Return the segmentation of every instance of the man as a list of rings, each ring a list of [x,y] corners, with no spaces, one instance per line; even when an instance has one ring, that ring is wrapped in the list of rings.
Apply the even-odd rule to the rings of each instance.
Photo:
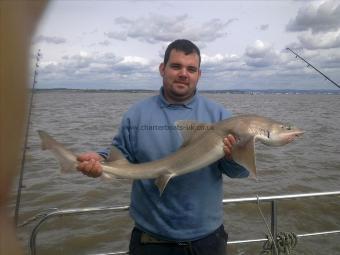
[[[222,203],[223,193],[222,172],[231,177],[247,177],[249,172],[232,161],[231,156],[232,145],[237,141],[231,134],[224,139],[226,157],[208,167],[171,179],[161,197],[153,180],[142,180],[134,181],[131,196],[130,214],[135,222],[135,227],[132,232],[130,244],[130,254],[138,255],[143,254],[153,255],[182,254],[226,254],[225,246],[227,239],[223,226],[223,212]],[[181,146],[182,140],[175,127],[175,122],[179,120],[193,120],[201,122],[215,122],[230,117],[230,113],[221,106],[201,96],[196,90],[197,84],[201,75],[200,64],[200,52],[196,45],[187,40],[176,40],[169,45],[165,53],[164,62],[160,64],[159,70],[164,82],[159,95],[148,98],[132,106],[124,116],[119,132],[113,140],[112,145],[118,148],[127,158],[130,162],[141,163],[160,159],[175,151]],[[90,152],[81,154],[78,158],[80,162],[78,169],[88,176],[97,177],[101,175],[102,171],[99,161],[109,157],[109,150],[103,150],[98,153]]]

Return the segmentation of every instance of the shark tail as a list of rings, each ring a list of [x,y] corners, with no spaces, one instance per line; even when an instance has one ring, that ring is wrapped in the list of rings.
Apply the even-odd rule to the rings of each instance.
[[[38,131],[41,141],[41,146],[42,150],[50,150],[54,155],[57,159],[60,166],[60,170],[64,173],[68,172],[72,172],[76,170],[77,162],[76,155],[54,139],[47,133],[44,131],[40,130]]]

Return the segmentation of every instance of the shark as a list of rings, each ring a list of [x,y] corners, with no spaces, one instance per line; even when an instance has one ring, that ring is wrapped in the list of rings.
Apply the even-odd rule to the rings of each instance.
[[[181,134],[183,141],[182,146],[176,151],[160,159],[154,161],[142,163],[130,163],[116,147],[112,146],[109,157],[105,162],[101,162],[103,173],[103,177],[110,178],[114,177],[126,179],[154,179],[161,195],[172,178],[200,169],[213,163],[225,157],[223,138],[230,134],[236,137],[237,141],[233,146],[232,151],[232,160],[245,168],[249,171],[250,176],[257,177],[255,146],[255,142],[259,141],[264,144],[270,146],[283,146],[293,141],[304,133],[304,131],[292,125],[259,115],[248,114],[231,117],[216,123],[203,123],[192,121],[179,121],[175,123],[177,129]],[[41,139],[41,146],[43,150],[49,150],[53,153],[60,165],[61,172],[68,172],[75,171],[78,164],[77,155],[68,149],[61,143],[57,141],[45,131],[39,130],[38,132]]]

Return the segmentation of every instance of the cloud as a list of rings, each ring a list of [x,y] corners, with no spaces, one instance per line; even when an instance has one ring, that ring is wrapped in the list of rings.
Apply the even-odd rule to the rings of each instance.
[[[259,29],[263,31],[264,31],[268,30],[269,26],[269,24],[264,24],[260,26]]]
[[[221,74],[219,73],[224,73],[227,71],[239,71],[243,69],[245,65],[244,61],[241,57],[234,54],[228,55],[229,54],[222,55],[224,54],[216,54],[211,56],[203,54],[202,55],[202,64],[201,69],[202,67],[203,72],[210,73],[210,75],[218,76]]]
[[[279,88],[283,83],[284,88],[308,85],[320,83],[321,78],[315,78],[314,72],[303,63],[286,51],[280,52],[275,51],[272,45],[259,40],[245,50],[244,55],[226,54],[220,53],[212,55],[202,54],[202,77],[200,84],[200,89],[263,88]],[[91,53],[83,51],[73,55],[65,56],[59,61],[42,61],[39,68],[38,87],[53,87],[107,89],[122,89],[126,88],[133,89],[158,89],[161,84],[161,80],[157,70],[158,63],[138,56],[118,56],[112,53]],[[326,73],[336,80],[338,75],[333,73],[338,70],[340,54],[331,54],[317,55],[315,51],[308,51],[309,55],[304,55],[318,66],[327,67]]]
[[[321,34],[315,35],[314,35],[310,33],[305,33],[302,35],[298,36],[298,38],[302,46],[303,47],[310,50],[321,49],[339,48],[340,46],[340,28],[338,31],[334,32],[329,32]]]
[[[224,54],[206,55],[202,54],[202,78],[200,83],[201,88],[206,89],[222,89],[258,88],[294,88],[309,79],[308,73],[309,69],[295,59],[289,52],[283,51],[279,52],[271,45],[258,39],[254,44],[248,46],[243,55],[239,56],[234,54]]]
[[[97,43],[100,45],[103,46],[109,46],[111,44],[109,40],[105,40]]]
[[[37,43],[44,42],[50,44],[62,44],[66,43],[66,39],[62,37],[53,36],[49,36],[39,35],[33,39],[33,43]]]
[[[340,1],[326,1],[317,6],[313,2],[308,6],[299,10],[297,16],[288,23],[286,27],[287,31],[295,32],[300,31],[306,31],[310,30],[314,33],[317,33],[330,31],[334,31],[338,29],[340,25]]]
[[[334,68],[337,73],[338,73],[338,69],[340,68],[340,54],[337,50],[337,52],[333,52],[333,54],[329,54],[322,59],[323,65],[324,66],[328,68]]]
[[[40,66],[40,71],[41,77],[39,78],[45,82],[43,83],[51,83],[55,80],[59,83],[68,84],[72,84],[75,82],[82,84],[91,82],[94,84],[101,81],[105,81],[107,83],[117,82],[118,83],[124,83],[138,78],[141,79],[147,79],[153,71],[152,72],[153,63],[143,58],[135,56],[130,56],[120,57],[110,53],[89,53],[84,51],[70,56],[64,56],[60,62],[42,62]]]
[[[318,50],[322,49],[323,50],[340,48],[340,29],[336,31],[314,34],[308,30],[308,32],[304,32],[297,36],[298,42],[294,42],[287,45],[287,47],[298,50],[306,49],[309,50]]]
[[[260,40],[256,40],[258,41],[255,41],[254,45],[246,47],[245,54],[245,61],[247,65],[255,67],[265,67],[269,66],[274,65],[280,61],[280,58],[278,54],[270,44],[265,43]]]
[[[269,45],[265,45],[261,40],[256,40],[254,44],[255,45],[249,46],[246,49],[246,54],[248,57],[255,58],[260,58],[264,56],[265,56],[266,52],[270,50],[270,46]]]
[[[189,19],[188,15],[166,16],[154,14],[150,14],[149,16],[132,19],[121,17],[115,19],[115,24],[122,29],[118,31],[113,31],[105,33],[106,36],[111,39],[124,40],[131,38],[150,43],[167,42],[180,38],[186,38],[196,42],[212,42],[219,38],[226,36],[226,28],[232,23],[236,21],[236,19],[230,19],[225,21],[217,18],[209,20],[206,22],[201,24],[197,24]]]
[[[122,32],[115,31],[111,32],[106,32],[104,33],[107,37],[111,39],[115,39],[123,41],[126,41],[128,37],[128,33],[126,31]]]

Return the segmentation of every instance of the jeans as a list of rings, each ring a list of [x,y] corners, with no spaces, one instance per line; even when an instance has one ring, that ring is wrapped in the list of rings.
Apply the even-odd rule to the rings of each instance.
[[[137,228],[134,228],[132,231],[130,243],[129,248],[129,254],[132,255],[227,255],[226,248],[226,244],[228,236],[224,229],[223,225],[211,234],[201,239],[189,242],[180,242],[182,241],[174,242],[164,241],[152,238],[150,242],[146,241],[144,237],[145,233]]]

